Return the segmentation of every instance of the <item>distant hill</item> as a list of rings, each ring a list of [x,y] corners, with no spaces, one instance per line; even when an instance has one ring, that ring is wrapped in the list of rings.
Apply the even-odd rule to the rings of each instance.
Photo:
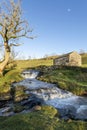
[[[58,55],[55,55],[51,56],[47,56],[41,59],[48,60],[52,60],[60,56]]]

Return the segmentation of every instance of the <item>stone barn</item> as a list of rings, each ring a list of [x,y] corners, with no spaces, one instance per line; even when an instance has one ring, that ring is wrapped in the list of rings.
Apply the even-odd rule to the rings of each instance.
[[[73,66],[81,66],[81,58],[80,54],[79,54],[75,51],[68,53],[58,57],[59,58],[54,59],[53,64],[56,65],[60,65]]]

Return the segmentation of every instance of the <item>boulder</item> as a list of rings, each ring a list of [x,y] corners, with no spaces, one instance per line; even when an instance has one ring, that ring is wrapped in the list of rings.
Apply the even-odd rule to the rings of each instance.
[[[33,111],[40,111],[41,110],[41,106],[37,105],[33,107]]]
[[[16,85],[18,86],[12,86],[11,91],[12,98],[14,102],[19,102],[23,100],[28,98],[28,94],[25,93],[26,88],[24,87],[26,86],[22,86],[18,85],[20,86]]]
[[[0,101],[3,101],[10,100],[12,97],[10,93],[10,92],[11,91],[7,92],[0,93]]]
[[[41,107],[41,110],[45,115],[50,117],[51,118],[55,117],[53,116],[58,116],[59,118],[59,113],[57,109],[52,106],[44,105]]]

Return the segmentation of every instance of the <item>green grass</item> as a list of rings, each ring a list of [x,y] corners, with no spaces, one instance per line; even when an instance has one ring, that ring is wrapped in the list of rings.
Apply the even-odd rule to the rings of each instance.
[[[16,82],[21,80],[24,79],[20,76],[20,72],[22,71],[17,70],[13,69],[15,70],[11,70],[7,72],[4,76],[0,77],[0,92],[7,92],[9,88],[9,86],[10,86],[12,82]]]
[[[48,67],[44,68],[44,75],[39,78],[39,79],[44,81],[47,82],[56,83],[58,86],[59,87],[62,89],[67,90],[77,95],[84,95],[87,91],[87,68],[75,67],[62,67],[60,66],[56,69],[48,69],[46,68]],[[57,66],[53,67],[56,68],[56,67]]]
[[[27,60],[23,61],[23,60],[16,61],[17,67],[15,68],[20,69],[31,68],[36,67],[42,65],[50,66],[53,65],[53,60],[51,59],[46,60],[44,59],[35,59],[33,60]]]
[[[57,110],[54,108],[50,106],[46,106],[44,107],[43,105],[42,110],[29,113],[25,114],[19,114],[11,117],[3,118],[5,117],[0,117],[0,130],[86,130],[87,126],[87,122],[79,121],[68,120],[68,121],[59,120],[57,113]]]

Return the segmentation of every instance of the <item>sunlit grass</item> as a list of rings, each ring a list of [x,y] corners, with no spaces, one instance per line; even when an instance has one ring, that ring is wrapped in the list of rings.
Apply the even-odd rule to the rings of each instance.
[[[17,65],[17,67],[15,68],[20,69],[31,68],[36,67],[42,65],[50,66],[53,65],[53,60],[51,59],[47,60],[41,59],[36,59],[32,60],[28,60],[22,61],[23,60],[16,61]]]
[[[84,68],[87,68],[87,64],[82,64],[83,69]]]
[[[62,89],[67,90],[77,95],[84,95],[87,91],[87,68],[75,67],[63,67],[59,66],[57,69],[53,69],[53,70],[45,68],[44,71],[43,77],[42,75],[39,79],[44,81],[47,82],[56,83],[58,86],[59,87]]]
[[[17,82],[23,79],[20,74],[22,71],[28,68],[33,68],[34,66],[34,68],[38,66],[44,65],[49,66],[51,66],[53,62],[52,60],[48,60],[38,59],[40,60],[34,59],[36,60],[23,60],[15,61],[16,67],[15,66],[12,70],[12,68],[8,70],[7,69],[4,75],[5,76],[0,77],[0,93],[4,92],[8,92],[9,90],[9,86],[10,86],[12,82]]]

